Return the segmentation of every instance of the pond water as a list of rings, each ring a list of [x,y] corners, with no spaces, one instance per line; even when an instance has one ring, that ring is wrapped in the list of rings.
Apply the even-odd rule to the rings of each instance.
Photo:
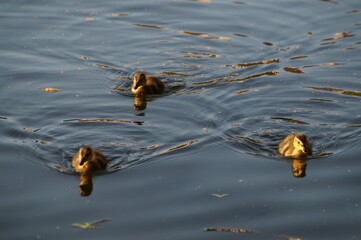
[[[361,239],[361,162],[361,67],[361,3],[357,1],[322,0],[200,1],[175,0],[101,1],[4,1],[0,3],[1,29],[0,53],[1,107],[0,114],[1,148],[0,189],[0,239],[280,239]],[[94,188],[91,196],[81,197],[78,190],[79,178],[70,167],[71,158],[83,144],[98,148],[110,161],[106,170],[93,178]],[[303,132],[312,140],[314,153],[306,162],[277,156],[277,144],[283,137],[293,132]],[[167,88],[164,94],[135,98],[130,91],[132,76],[139,71],[160,76]],[[293,177],[292,166],[302,166],[306,174],[303,178]],[[98,222],[98,228],[83,229],[73,225]],[[205,231],[206,228],[226,228],[243,232]]]

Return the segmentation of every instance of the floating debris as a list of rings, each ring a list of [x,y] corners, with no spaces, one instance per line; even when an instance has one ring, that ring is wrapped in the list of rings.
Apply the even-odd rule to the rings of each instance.
[[[352,10],[345,13],[351,14],[353,13],[357,13],[361,12],[360,10]]]
[[[290,60],[294,60],[301,59],[308,58],[308,56],[298,56],[290,58]]]
[[[122,16],[126,16],[130,15],[128,14],[114,13],[109,15],[115,17]]]
[[[97,19],[94,17],[85,17],[87,18],[83,18],[83,20],[90,21],[94,21]]]
[[[51,143],[49,142],[48,142],[40,140],[37,140],[34,142],[39,143],[45,145],[47,145]]]
[[[263,42],[261,43],[267,46],[275,46],[275,44],[268,42]]]
[[[41,88],[42,91],[51,92],[58,92],[62,90],[55,88],[54,88]]]
[[[78,57],[81,59],[87,59],[85,60],[91,59],[89,57],[81,56]]]
[[[248,35],[242,34],[234,34],[235,36],[244,37],[248,37]]]
[[[329,66],[341,65],[345,65],[342,63],[334,63],[330,62],[332,63],[325,63],[320,65]]]
[[[109,221],[112,219],[102,219],[104,220],[100,220],[92,223],[88,222],[83,223],[85,224],[77,223],[73,223],[72,226],[75,227],[81,228],[84,229],[88,229],[101,228],[101,226],[99,226],[99,224],[107,221]]]
[[[162,30],[166,30],[168,28],[164,27],[160,27],[152,25],[135,24],[131,24],[134,26],[139,27],[149,28]]]
[[[305,72],[299,68],[286,67],[283,69],[287,72],[295,74],[302,74]]]
[[[109,66],[105,65],[97,64],[98,67],[103,68],[113,69],[117,69],[117,67],[113,66]]]
[[[227,196],[230,194],[219,194],[214,193],[211,195],[215,197],[222,198]]]
[[[244,90],[242,91],[238,91],[238,92],[231,94],[234,95],[242,94],[248,92],[250,91],[248,90]]]

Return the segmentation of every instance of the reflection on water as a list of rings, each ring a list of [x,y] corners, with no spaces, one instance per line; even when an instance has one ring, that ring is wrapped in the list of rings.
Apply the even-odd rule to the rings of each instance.
[[[145,109],[147,105],[146,96],[141,94],[142,95],[135,95],[134,98],[134,108],[135,110],[139,110],[140,111]]]
[[[302,178],[306,176],[306,169],[307,165],[306,160],[302,159],[293,159],[292,162],[292,170],[293,176],[298,178]]]

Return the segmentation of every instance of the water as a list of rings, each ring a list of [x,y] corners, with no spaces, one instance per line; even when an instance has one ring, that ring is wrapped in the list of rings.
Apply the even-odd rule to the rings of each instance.
[[[1,19],[1,110],[0,114],[1,148],[0,188],[1,196],[0,239],[115,239],[284,239],[295,237],[306,239],[360,239],[360,163],[360,61],[361,4],[356,1],[164,1],[39,1],[9,1],[0,3]],[[71,158],[83,143],[98,148],[111,160],[106,172],[94,177],[94,192],[88,197],[80,197],[77,188],[79,180],[70,167]],[[276,156],[277,143],[290,132],[305,132],[313,142],[314,154],[307,162],[305,178],[295,178],[292,174],[292,164],[305,164]],[[161,76],[166,85],[166,93],[160,96],[149,96],[145,99],[134,99],[129,90],[132,76],[140,70]],[[214,227],[248,229],[253,233],[207,232],[202,229]],[[103,221],[98,229],[84,229],[73,227],[74,223]],[[47,92],[43,88],[57,88],[58,92]]]

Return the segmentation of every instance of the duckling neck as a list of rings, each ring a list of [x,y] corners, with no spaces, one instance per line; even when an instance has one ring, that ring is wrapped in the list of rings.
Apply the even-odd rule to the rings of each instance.
[[[132,92],[135,94],[142,94],[146,92],[146,90],[145,86],[140,86],[135,89],[133,85]]]

